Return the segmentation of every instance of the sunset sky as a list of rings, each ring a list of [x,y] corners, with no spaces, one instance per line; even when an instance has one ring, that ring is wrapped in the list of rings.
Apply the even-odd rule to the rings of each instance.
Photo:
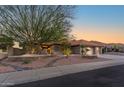
[[[84,5],[82,6],[78,6],[77,5],[75,13],[75,18],[72,23],[73,23],[73,26],[71,34],[73,34],[76,38],[77,39],[94,40],[95,40],[107,43],[124,43],[124,6],[88,6]]]

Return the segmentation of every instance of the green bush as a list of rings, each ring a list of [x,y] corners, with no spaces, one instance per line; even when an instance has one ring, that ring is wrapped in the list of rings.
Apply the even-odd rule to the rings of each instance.
[[[72,52],[70,48],[66,48],[68,49],[64,49],[63,53],[65,54],[63,55],[69,56],[71,53]]]

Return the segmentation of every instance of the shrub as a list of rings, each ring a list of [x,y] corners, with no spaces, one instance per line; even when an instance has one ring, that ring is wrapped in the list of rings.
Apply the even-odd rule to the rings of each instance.
[[[48,48],[47,51],[48,54],[52,54],[52,49],[50,48]]]
[[[22,64],[30,64],[32,62],[29,60],[24,60]]]
[[[68,57],[71,53],[71,49],[69,48],[66,49],[65,48],[63,52],[64,54],[65,55]]]

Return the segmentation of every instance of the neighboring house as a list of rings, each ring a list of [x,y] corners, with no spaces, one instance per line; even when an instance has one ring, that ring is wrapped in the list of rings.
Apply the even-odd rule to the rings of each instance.
[[[121,46],[119,51],[123,53],[124,53],[124,44],[122,47]]]
[[[83,40],[73,40],[69,43],[71,43],[71,47],[73,55],[74,54],[80,54],[81,53],[81,49],[80,45],[82,45],[87,49],[89,50],[86,52],[87,57],[88,56],[97,56],[102,53],[102,49],[104,46],[103,45],[94,43],[89,41]]]
[[[6,55],[10,56],[23,54],[25,52],[22,51],[22,47],[19,47],[19,43],[18,42],[14,42],[13,46],[9,46],[9,43],[4,42],[0,42],[0,56],[1,58],[0,59],[4,57],[4,54],[6,57]]]
[[[110,43],[106,45],[106,48],[107,52],[120,52],[124,53],[124,44],[118,43]]]

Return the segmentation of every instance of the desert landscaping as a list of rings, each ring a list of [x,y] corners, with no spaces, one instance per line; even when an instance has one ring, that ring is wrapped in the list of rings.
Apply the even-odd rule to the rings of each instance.
[[[99,58],[94,57],[92,58],[84,58],[79,55],[71,55],[67,58],[68,57],[64,56],[60,55],[62,56],[40,56],[31,58],[31,57],[26,58],[26,57],[21,58],[17,57],[19,58],[15,57],[10,57],[6,59],[1,62],[0,63],[1,64],[0,67],[0,73],[4,73],[16,71],[28,70],[37,69],[49,67],[59,66],[68,65],[76,64],[85,63],[98,62],[110,60],[111,59]]]

